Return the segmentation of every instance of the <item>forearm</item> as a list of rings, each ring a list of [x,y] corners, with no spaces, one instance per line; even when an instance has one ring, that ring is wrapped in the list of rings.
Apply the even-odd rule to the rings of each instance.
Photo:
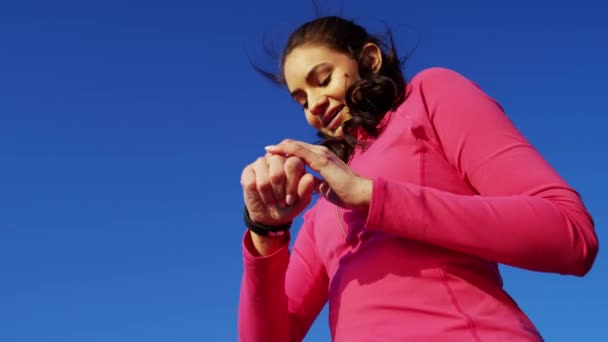
[[[533,270],[568,274],[583,275],[590,269],[597,251],[597,240],[594,233],[592,220],[573,191],[560,185],[550,186],[536,193],[513,196],[471,196],[454,194],[431,188],[377,179],[374,185],[374,192],[368,215],[367,228],[387,232],[433,244],[493,261]]]
[[[318,255],[312,232],[312,212],[307,212],[304,216],[304,223],[295,239],[292,255],[289,249],[290,234],[273,238],[260,236],[248,231],[244,234],[243,245],[243,254],[244,268],[239,307],[239,341],[300,341],[304,336],[327,300],[328,278],[323,264]],[[260,245],[254,247],[255,238]],[[256,255],[263,252],[263,256]]]
[[[244,247],[244,268],[239,305],[239,341],[290,341],[290,334],[287,301],[284,285],[286,271],[289,260],[289,253],[286,247],[282,249],[278,248],[275,252],[261,256],[257,256],[253,253],[259,252],[253,246],[253,233],[249,232],[245,234]]]

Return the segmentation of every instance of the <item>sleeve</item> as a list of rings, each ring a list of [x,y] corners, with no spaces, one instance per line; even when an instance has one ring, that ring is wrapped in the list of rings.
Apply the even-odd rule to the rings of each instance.
[[[309,210],[303,217],[304,221],[293,247],[293,253],[289,252],[287,244],[272,255],[261,257],[254,256],[251,252],[253,248],[249,232],[245,234],[243,242],[244,270],[241,287],[238,317],[239,341],[257,341],[270,342],[301,341],[304,337],[326,302],[328,297],[328,279],[325,268],[318,255],[312,232],[312,214]]]
[[[513,125],[497,102],[487,95],[475,84],[458,73],[445,69],[436,68],[427,70],[417,85],[427,109],[428,118],[435,131],[446,158],[467,182],[475,188],[478,194],[473,196],[455,194],[428,187],[396,182],[379,177],[373,180],[373,188],[366,225],[368,229],[387,232],[476,256],[487,260],[536,271],[584,276],[590,269],[598,252],[598,243],[592,218],[586,209],[579,195],[557,174]]]

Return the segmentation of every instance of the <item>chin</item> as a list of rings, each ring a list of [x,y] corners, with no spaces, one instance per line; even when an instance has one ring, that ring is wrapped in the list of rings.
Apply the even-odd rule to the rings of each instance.
[[[342,123],[336,130],[332,131],[326,128],[323,128],[319,129],[321,133],[323,133],[325,136],[333,138],[339,140],[344,140],[344,133],[343,129],[344,127],[344,123]]]
[[[344,140],[344,136],[343,127],[341,124],[341,126],[337,128],[334,132],[329,132],[326,134],[330,136],[333,138],[340,140]]]
[[[343,126],[338,127],[334,133],[334,137],[342,140],[344,137]]]

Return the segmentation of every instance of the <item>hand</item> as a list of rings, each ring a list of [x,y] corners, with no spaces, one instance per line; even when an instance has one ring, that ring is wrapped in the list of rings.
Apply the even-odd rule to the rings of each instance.
[[[310,201],[312,194],[314,178],[311,174],[306,173],[304,162],[299,158],[293,156],[289,157],[267,154],[263,157],[260,157],[253,163],[244,168],[241,177],[244,200],[250,216],[254,222],[272,226],[284,224],[292,220],[306,208]]]
[[[371,180],[360,176],[332,152],[328,148],[318,145],[313,145],[302,142],[287,139],[279,144],[266,147],[267,152],[277,155],[290,156],[294,156],[299,158],[305,162],[309,167],[320,174],[323,180],[315,179],[315,186],[324,197],[333,203],[341,207],[363,211],[367,211],[371,197],[373,184]]]

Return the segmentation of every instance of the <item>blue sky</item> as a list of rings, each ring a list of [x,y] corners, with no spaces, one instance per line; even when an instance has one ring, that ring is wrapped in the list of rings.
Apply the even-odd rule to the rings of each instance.
[[[265,34],[281,43],[290,29],[313,16],[311,1],[103,1],[3,1],[0,9],[0,342],[236,341],[236,313],[241,272],[242,198],[239,180],[241,169],[263,152],[263,147],[287,137],[314,142],[314,131],[306,126],[302,113],[283,90],[258,77],[247,61],[250,54],[266,65],[273,65],[261,52],[260,43]],[[594,217],[601,242],[606,238],[606,137],[607,27],[601,1],[391,1],[329,1],[326,10],[359,20],[375,32],[388,22],[402,54],[419,44],[405,69],[408,78],[431,65],[453,68],[474,80],[502,104],[513,121],[567,181],[580,192]],[[608,337],[605,326],[608,315],[608,261],[602,249],[591,272],[584,278],[530,272],[502,266],[506,287],[549,341],[605,341]],[[308,341],[329,341],[326,310],[309,333]]]

